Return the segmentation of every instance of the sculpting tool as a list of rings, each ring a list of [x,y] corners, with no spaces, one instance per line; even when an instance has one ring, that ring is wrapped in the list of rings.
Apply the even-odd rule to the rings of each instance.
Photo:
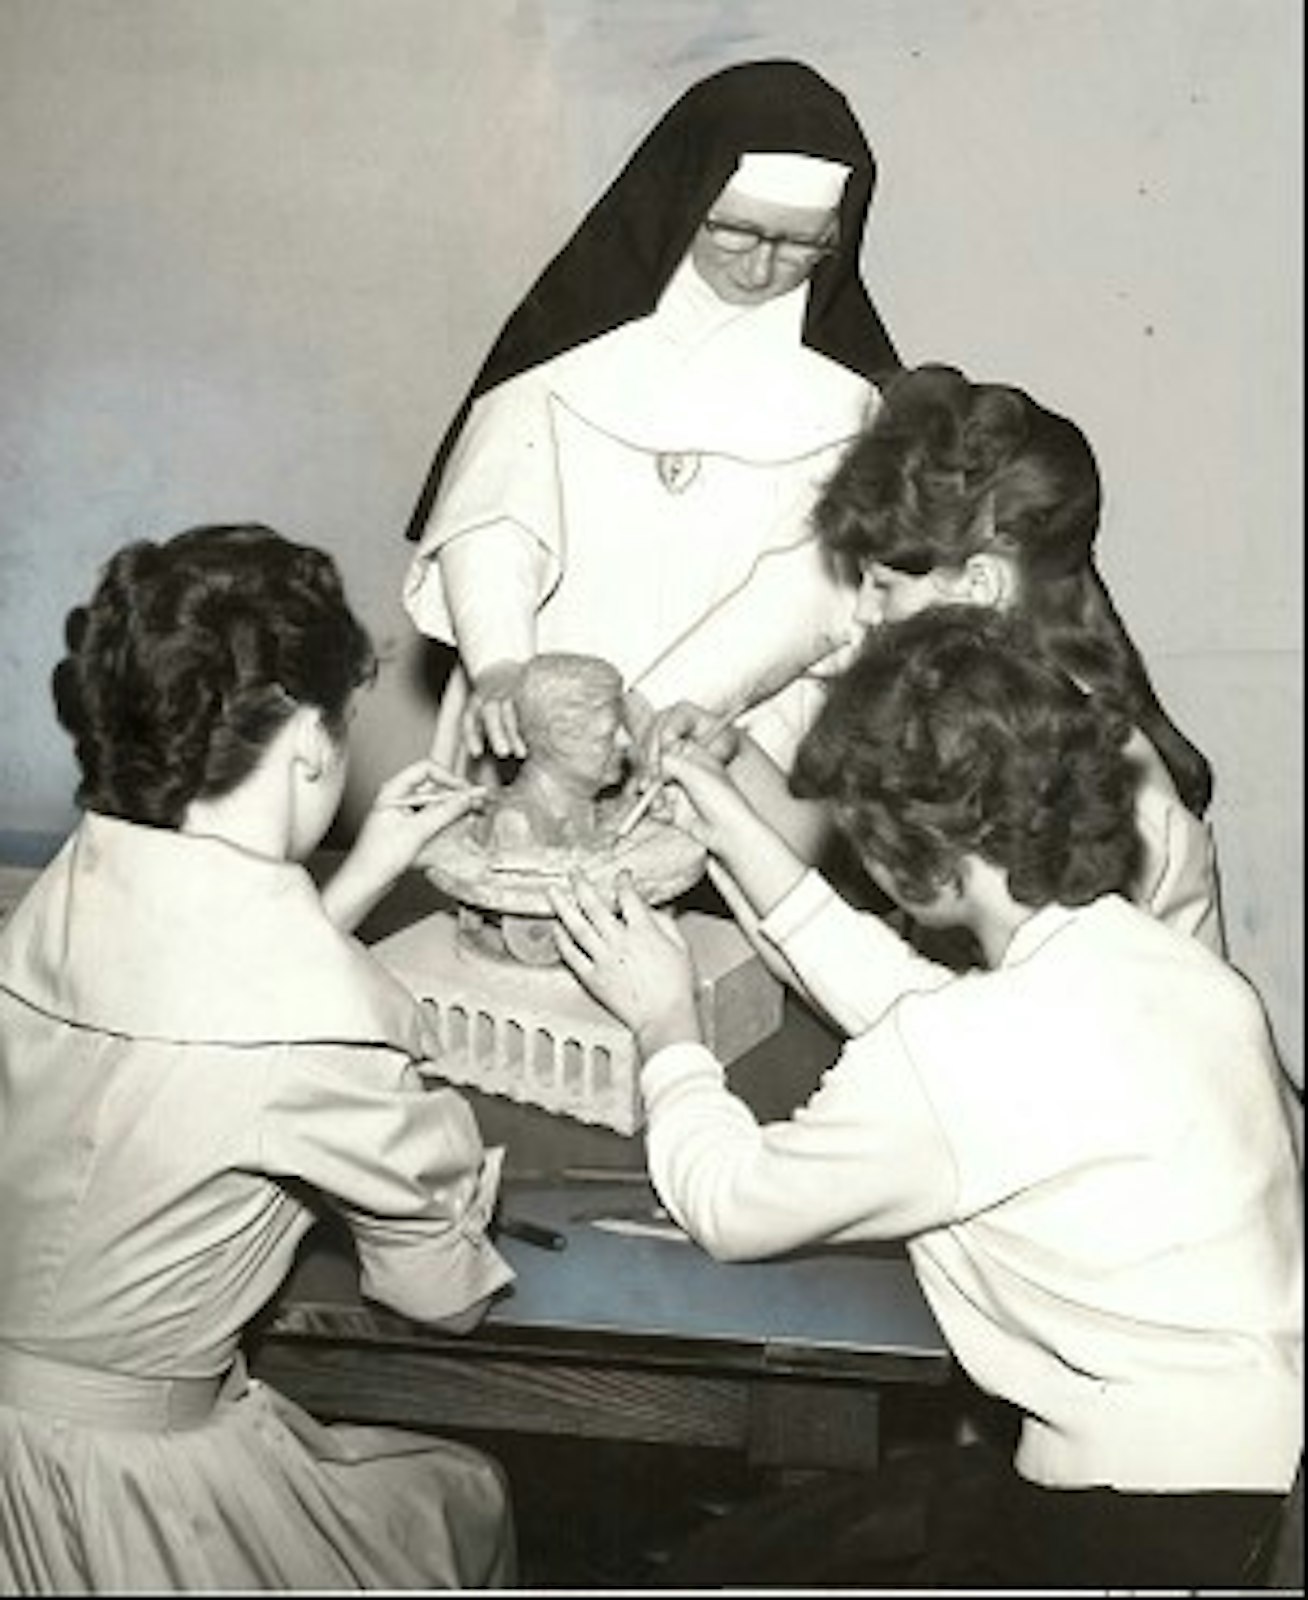
[[[454,793],[488,793],[487,787],[453,776],[425,779],[406,795],[401,798],[382,803],[380,809],[398,809],[419,810],[425,805]]]
[[[661,792],[667,780],[661,776],[645,790],[622,818],[615,831],[615,840],[621,840],[630,832],[644,815]]]
[[[591,1219],[588,1225],[600,1231],[628,1237],[651,1238],[690,1243],[688,1235],[673,1222],[611,1215]]]
[[[499,1219],[497,1226],[498,1233],[544,1249],[559,1251],[565,1249],[567,1244],[566,1235],[560,1232],[529,1220],[512,1216],[504,1216]]]
[[[597,1205],[578,1209],[570,1212],[568,1218],[570,1222],[586,1222],[623,1220],[667,1224],[671,1218],[666,1209],[653,1200],[632,1205]]]
[[[644,815],[669,780],[664,776],[660,776],[642,794],[623,817],[615,830],[615,839],[623,839]],[[734,721],[735,712],[721,714],[712,720],[704,731],[692,738],[688,736],[678,742],[683,745],[694,744],[707,748]]]
[[[565,1182],[592,1183],[636,1183],[649,1185],[648,1173],[643,1170],[616,1168],[581,1166],[564,1167],[560,1175]]]

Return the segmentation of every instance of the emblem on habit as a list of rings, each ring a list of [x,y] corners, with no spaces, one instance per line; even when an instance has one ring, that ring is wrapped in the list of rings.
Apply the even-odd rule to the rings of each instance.
[[[697,477],[702,460],[698,454],[686,452],[659,452],[656,457],[656,467],[660,480],[667,491],[676,495],[685,491]]]

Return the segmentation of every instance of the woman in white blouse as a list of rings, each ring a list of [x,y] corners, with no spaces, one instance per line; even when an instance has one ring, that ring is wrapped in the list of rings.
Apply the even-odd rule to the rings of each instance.
[[[347,933],[434,834],[476,802],[422,760],[385,785],[348,858],[321,895],[301,862],[326,832],[342,795],[352,698],[373,672],[374,655],[328,556],[256,526],[204,528],[123,549],[111,560],[89,605],[73,611],[55,685],[60,717],[76,739],[83,819],[0,934],[0,1592],[17,1593],[416,1589],[505,1585],[515,1568],[505,1480],[491,1459],[459,1444],[391,1429],[323,1426],[243,1369],[239,1340],[288,1274],[297,1246],[324,1206],[344,1218],[358,1251],[363,1292],[408,1316],[466,1331],[513,1274],[487,1236],[502,1152],[484,1149],[470,1107],[451,1089],[426,1089],[419,1066],[439,1053],[413,998]]]

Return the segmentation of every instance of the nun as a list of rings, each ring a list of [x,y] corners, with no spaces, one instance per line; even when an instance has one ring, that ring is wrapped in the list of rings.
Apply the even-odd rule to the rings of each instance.
[[[438,447],[406,532],[415,544],[402,599],[418,631],[454,650],[438,716],[432,755],[447,765],[525,754],[513,696],[524,667],[538,652],[566,650],[609,659],[647,713],[683,700],[737,720],[784,770],[820,704],[822,676],[843,663],[855,639],[854,592],[822,555],[808,512],[845,446],[877,409],[880,388],[901,365],[861,277],[859,256],[877,169],[869,145],[843,95],[805,64],[780,60],[735,64],[693,85],[658,122],[508,320]]]

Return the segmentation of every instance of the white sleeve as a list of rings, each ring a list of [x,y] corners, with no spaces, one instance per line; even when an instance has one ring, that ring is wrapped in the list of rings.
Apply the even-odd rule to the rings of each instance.
[[[1209,824],[1193,815],[1178,798],[1169,795],[1147,778],[1138,790],[1136,816],[1144,856],[1132,898],[1160,921],[1195,938],[1225,960],[1226,947],[1213,838]]]
[[[746,1105],[726,1088],[722,1066],[701,1044],[676,1044],[652,1056],[640,1075],[647,1113],[646,1147],[652,1182],[668,1211],[702,1247],[721,1260],[757,1259],[827,1240],[905,1238],[951,1219],[958,1183],[951,1151],[900,1039],[893,1016],[871,1034],[848,1045],[811,1099],[787,1121],[760,1125]]]
[[[524,659],[523,639],[534,639],[534,614],[561,578],[562,534],[559,518],[558,467],[544,369],[534,369],[477,399],[449,459],[430,519],[405,576],[402,600],[420,633],[455,645],[473,672],[495,659]]]
[[[281,1046],[257,1128],[259,1167],[275,1176],[297,1178],[317,1189],[348,1223],[358,1248],[363,1293],[413,1318],[437,1323],[460,1317],[512,1279],[514,1273],[489,1240],[489,1223],[498,1190],[503,1150],[484,1148],[471,1108],[455,1090],[426,1088],[413,1066],[394,1051],[364,1046]]]
[[[466,670],[472,678],[495,661],[529,659],[536,651],[536,619],[546,575],[546,558],[535,538],[511,523],[500,522],[461,534],[443,545],[435,557],[458,652]]]
[[[817,872],[811,871],[759,923],[759,932],[775,944],[807,990],[847,1034],[854,1037],[875,1025],[903,994],[937,989],[958,977],[951,969],[922,957],[875,913],[860,912],[841,899]]]
[[[746,582],[720,602],[644,671],[634,684],[656,708],[686,699],[712,710],[740,711],[767,698],[850,640],[856,594],[831,571],[817,539],[808,536],[797,543],[763,553]]]

